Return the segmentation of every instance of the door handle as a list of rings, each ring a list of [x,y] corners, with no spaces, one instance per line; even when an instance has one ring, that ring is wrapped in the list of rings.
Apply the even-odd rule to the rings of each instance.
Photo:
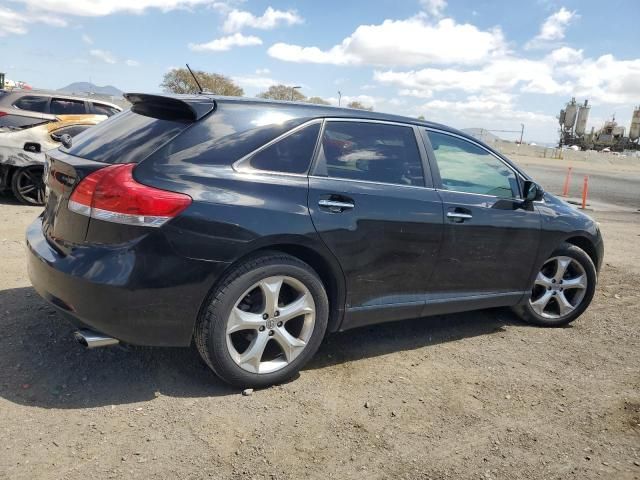
[[[334,200],[322,199],[318,201],[318,205],[322,208],[328,209],[334,213],[339,213],[345,210],[349,209],[353,209],[355,205],[351,202],[340,201]]]
[[[447,212],[447,216],[448,218],[459,219],[471,219],[473,216],[471,214],[455,212]]]
[[[447,218],[453,223],[462,223],[471,219],[472,218],[472,214],[471,213],[467,213],[463,211],[454,211],[456,210],[447,212]]]

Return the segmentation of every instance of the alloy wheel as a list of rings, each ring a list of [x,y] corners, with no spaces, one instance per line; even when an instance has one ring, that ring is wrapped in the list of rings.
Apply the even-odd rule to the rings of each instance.
[[[43,171],[42,167],[37,166],[35,167],[27,167],[19,169],[14,175],[13,186],[15,196],[24,203],[34,205],[43,205],[45,200],[45,188],[43,180]]]
[[[536,277],[529,302],[533,310],[541,317],[556,320],[565,318],[573,312],[580,304],[584,298],[587,289],[588,281],[585,269],[576,259],[568,256],[557,256],[547,260]]]
[[[316,313],[315,302],[309,289],[297,279],[287,276],[273,276],[261,280],[249,288],[240,298],[231,310],[226,326],[226,342],[230,356],[237,365],[249,372],[262,374],[275,372],[287,366],[299,356],[305,348],[312,335],[315,323]]]

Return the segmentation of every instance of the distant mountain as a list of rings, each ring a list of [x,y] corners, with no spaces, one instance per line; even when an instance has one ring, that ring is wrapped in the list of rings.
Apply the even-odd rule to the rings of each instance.
[[[80,94],[81,93],[91,93],[105,95],[116,96],[120,96],[124,93],[116,87],[110,85],[104,86],[97,86],[89,82],[75,82],[57,90],[63,92]]]
[[[466,128],[461,130],[477,139],[482,141],[486,143],[492,143],[496,141],[502,140],[501,138],[487,130],[482,128]]]

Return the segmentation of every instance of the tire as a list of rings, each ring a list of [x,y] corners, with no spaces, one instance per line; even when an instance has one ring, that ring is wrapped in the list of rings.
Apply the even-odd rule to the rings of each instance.
[[[205,363],[224,381],[237,387],[261,388],[281,383],[293,377],[314,355],[322,342],[327,328],[329,305],[324,285],[314,270],[307,264],[292,256],[275,252],[268,252],[258,257],[250,258],[232,269],[211,293],[205,303],[195,329],[194,338],[196,346]]]
[[[531,290],[531,295],[524,304],[514,307],[514,311],[527,323],[545,327],[559,327],[569,324],[579,317],[589,306],[593,298],[597,282],[597,273],[593,261],[585,251],[574,245],[563,243],[545,262],[538,273]],[[550,275],[555,267],[555,275]]]
[[[16,169],[13,173],[11,183],[11,188],[14,195],[21,203],[28,205],[44,205],[45,199],[45,190],[43,180],[43,175],[44,167],[39,165],[35,165]]]

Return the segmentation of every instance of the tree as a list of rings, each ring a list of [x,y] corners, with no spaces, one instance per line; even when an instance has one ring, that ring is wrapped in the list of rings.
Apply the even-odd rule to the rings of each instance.
[[[219,95],[232,96],[240,96],[244,95],[243,89],[236,84],[229,78],[223,75],[214,73],[209,73],[202,71],[196,71],[194,72],[204,91]],[[165,91],[180,94],[191,94],[200,92],[197,85],[190,73],[186,68],[177,68],[170,71],[165,74],[160,85]]]
[[[345,106],[348,108],[365,110],[369,111],[373,111],[373,107],[366,107],[365,105],[358,101],[351,101]]]
[[[315,96],[314,97],[310,97],[305,100],[306,102],[314,104],[323,105],[329,105],[331,104],[327,101],[319,97]]]
[[[425,119],[424,115],[421,115],[416,118],[419,120],[424,121]]]
[[[289,86],[280,84],[270,86],[267,91],[263,92],[258,95],[259,98],[279,100],[286,100],[303,101],[307,98],[297,90]]]

